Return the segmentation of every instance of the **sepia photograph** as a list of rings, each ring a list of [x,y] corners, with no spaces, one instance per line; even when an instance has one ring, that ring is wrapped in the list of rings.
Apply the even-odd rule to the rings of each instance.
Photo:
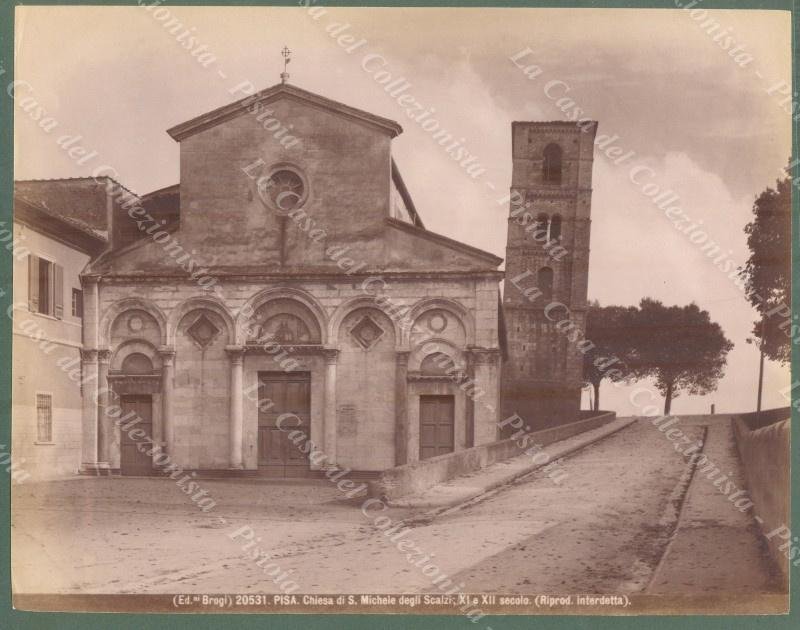
[[[7,53],[0,68],[8,140],[8,209],[0,224],[6,422],[1,452],[10,536],[10,604],[18,618],[7,627],[65,628],[43,612],[394,615],[397,629],[425,615],[452,616],[448,628],[510,629],[501,616],[769,615],[789,624],[790,572],[800,561],[800,536],[791,520],[790,423],[800,385],[790,374],[800,323],[792,308],[792,200],[800,185],[800,162],[792,145],[800,110],[794,88],[792,4],[762,8],[689,0],[620,8],[331,6],[312,0],[277,6],[197,6],[140,0],[127,5],[8,6]]]

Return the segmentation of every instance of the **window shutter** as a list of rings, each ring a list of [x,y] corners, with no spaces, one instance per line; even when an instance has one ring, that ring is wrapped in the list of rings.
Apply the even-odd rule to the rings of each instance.
[[[63,304],[64,300],[63,275],[63,266],[53,263],[52,267],[54,276],[53,286],[54,298],[52,302],[54,307],[53,313],[56,318],[61,319],[63,318]]]
[[[31,312],[38,312],[39,308],[39,258],[31,253],[28,257],[28,307]]]

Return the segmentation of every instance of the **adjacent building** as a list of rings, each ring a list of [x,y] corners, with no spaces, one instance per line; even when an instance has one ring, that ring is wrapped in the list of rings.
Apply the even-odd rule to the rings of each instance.
[[[82,324],[83,295],[80,274],[90,259],[100,253],[106,246],[105,216],[95,221],[61,198],[54,203],[38,194],[61,187],[64,182],[18,182],[15,188],[13,236],[4,229],[2,241],[13,251],[13,298],[11,312],[13,327],[12,363],[12,460],[32,479],[48,479],[76,473],[80,466],[83,404],[81,376]],[[100,184],[84,200],[84,210],[106,205],[105,185]]]

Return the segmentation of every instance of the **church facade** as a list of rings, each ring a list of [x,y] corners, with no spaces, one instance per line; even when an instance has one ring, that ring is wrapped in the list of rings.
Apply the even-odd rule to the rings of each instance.
[[[166,460],[186,470],[274,476],[313,476],[334,465],[368,475],[387,468],[497,440],[503,357],[500,257],[426,230],[392,158],[391,142],[402,131],[399,124],[283,83],[169,129],[168,133],[180,144],[180,184],[140,197],[109,180],[110,246],[83,272],[83,369],[82,470],[150,475]],[[326,457],[312,462],[289,434],[300,430]]]

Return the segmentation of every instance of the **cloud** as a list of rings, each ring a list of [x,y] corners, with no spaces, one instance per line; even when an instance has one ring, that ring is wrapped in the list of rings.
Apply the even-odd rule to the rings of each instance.
[[[600,123],[600,133],[619,136],[618,142],[657,173],[656,184],[676,191],[687,214],[703,221],[707,233],[741,262],[747,257],[743,231],[754,195],[773,182],[791,151],[791,120],[764,88],[778,80],[791,80],[790,13],[783,11],[713,11],[721,23],[730,26],[754,57],[753,70],[743,70],[682,11],[611,9],[393,9],[331,8],[317,21],[298,7],[168,7],[219,59],[213,70],[199,65],[152,16],[140,7],[17,7],[16,76],[30,81],[38,99],[60,122],[56,133],[48,134],[16,109],[16,178],[84,176],[100,163],[113,164],[125,184],[141,193],[175,183],[179,177],[178,146],[164,131],[171,126],[232,101],[231,88],[245,79],[262,88],[277,82],[283,61],[278,52],[285,43],[294,50],[290,81],[303,88],[401,122],[406,132],[393,141],[393,153],[428,228],[504,256],[508,208],[497,201],[508,192],[511,178],[510,123],[514,120],[550,120],[564,117],[542,90],[547,80],[565,80],[579,105]],[[695,301],[721,323],[736,345],[718,393],[706,398],[678,398],[676,411],[705,411],[713,399],[721,409],[750,409],[754,405],[758,355],[745,341],[754,313],[730,281],[631,184],[627,168],[611,165],[598,153],[594,168],[590,294],[605,303],[634,303],[647,294],[672,304]],[[440,125],[465,141],[487,172],[473,180],[360,67],[364,50],[385,55],[391,73],[408,78],[419,101],[435,108]],[[98,152],[97,162],[76,166],[56,144],[54,135],[81,134],[85,145]],[[350,23],[349,32],[367,42],[358,53],[347,54],[325,29],[331,22]],[[766,406],[786,404],[778,392],[789,377],[786,369],[769,365]],[[530,81],[508,58],[528,46],[544,73]],[[603,398],[628,413],[627,393],[604,385]]]
[[[635,304],[644,296],[660,299],[668,304],[696,303],[710,313],[712,320],[717,321],[735,345],[728,357],[728,368],[717,392],[705,397],[679,397],[672,406],[675,413],[706,413],[711,402],[715,402],[718,411],[733,411],[754,408],[759,351],[746,341],[756,314],[732,280],[716,266],[697,245],[691,243],[630,179],[630,167],[613,166],[600,157],[595,159],[592,240],[589,295],[603,304]],[[672,189],[680,197],[676,203],[708,233],[709,237],[730,252],[730,258],[743,264],[748,255],[744,227],[751,218],[751,201],[746,198],[736,198],[719,175],[705,170],[684,153],[669,153],[662,157],[643,156],[630,164],[647,164],[658,175],[652,179],[665,189]],[[786,405],[779,391],[788,385],[789,375],[787,368],[773,365],[765,372],[764,407]],[[600,392],[603,404],[624,414],[636,412],[629,400],[630,394],[638,385],[616,389],[607,383]]]

